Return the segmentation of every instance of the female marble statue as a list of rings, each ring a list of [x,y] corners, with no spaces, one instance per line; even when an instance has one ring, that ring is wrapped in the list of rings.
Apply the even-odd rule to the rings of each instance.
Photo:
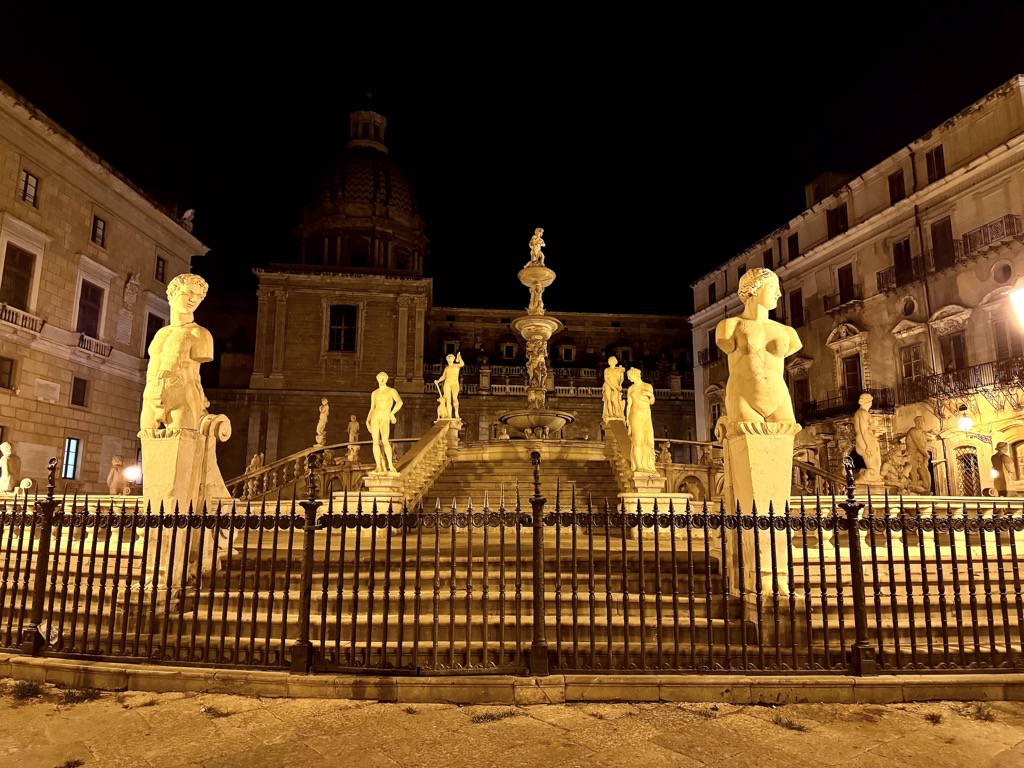
[[[632,367],[625,373],[631,384],[627,390],[625,411],[627,430],[631,440],[631,453],[630,457],[631,467],[634,472],[656,473],[656,459],[654,439],[654,431],[650,406],[655,402],[654,390],[652,385],[641,380],[641,370]]]
[[[865,463],[864,479],[875,481],[880,479],[881,455],[880,443],[873,427],[870,411],[873,401],[872,395],[868,393],[862,393],[858,399],[859,408],[855,413],[853,419],[855,434],[855,448]]]
[[[729,375],[727,380],[725,403],[729,423],[755,422],[796,423],[789,390],[783,375],[785,358],[801,349],[802,343],[794,328],[769,319],[768,313],[777,306],[781,293],[778,276],[768,268],[754,268],[744,273],[739,282],[738,294],[745,307],[741,314],[721,321],[716,328],[716,345],[727,355]]]

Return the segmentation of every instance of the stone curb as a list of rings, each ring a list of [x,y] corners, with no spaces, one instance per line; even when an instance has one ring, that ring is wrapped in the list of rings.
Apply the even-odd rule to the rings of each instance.
[[[905,674],[858,678],[850,676],[817,674],[773,675],[589,675],[579,674],[521,677],[507,675],[367,676],[319,674],[299,675],[275,671],[236,670],[126,664],[0,654],[0,678],[58,684],[68,687],[120,691],[220,693],[250,696],[363,700],[398,703],[431,703],[527,705],[581,702],[668,702],[757,704],[836,703],[898,703],[945,700],[964,701],[1024,701],[1024,673]]]

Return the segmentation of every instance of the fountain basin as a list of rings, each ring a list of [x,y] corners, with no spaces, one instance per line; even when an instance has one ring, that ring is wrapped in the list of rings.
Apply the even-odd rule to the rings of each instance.
[[[550,410],[534,409],[525,409],[507,412],[498,417],[498,422],[524,433],[526,429],[534,430],[546,428],[551,432],[555,432],[574,421],[575,417],[568,413]]]

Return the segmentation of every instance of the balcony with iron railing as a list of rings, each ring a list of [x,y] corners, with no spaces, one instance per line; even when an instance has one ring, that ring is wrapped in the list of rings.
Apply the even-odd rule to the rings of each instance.
[[[890,388],[870,389],[858,389],[830,390],[824,398],[806,401],[798,415],[799,422],[806,424],[831,418],[851,415],[859,406],[858,402],[861,395],[865,393],[870,394],[873,399],[871,410],[892,413],[895,405],[894,392]]]
[[[1013,388],[1024,388],[1024,357],[1012,357],[983,363],[952,371],[906,379],[900,384],[899,399],[900,405],[920,402],[930,399],[955,399],[962,398],[983,390]]]
[[[939,252],[934,249],[926,251],[922,256],[914,257],[908,268],[899,269],[893,266],[876,273],[877,290],[881,293],[887,293],[903,286],[922,280],[925,276],[958,264],[962,264],[992,243],[999,242],[1010,237],[1021,237],[1024,233],[1021,217],[1013,214],[1007,214],[966,233],[960,238],[952,241],[952,253]]]
[[[824,312],[829,313],[851,304],[862,301],[862,292],[860,286],[854,285],[841,290],[838,294],[823,296]]]

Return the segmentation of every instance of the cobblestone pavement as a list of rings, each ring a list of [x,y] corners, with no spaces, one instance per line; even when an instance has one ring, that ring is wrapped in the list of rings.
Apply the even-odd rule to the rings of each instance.
[[[520,706],[379,703],[368,701],[252,697],[203,693],[100,692],[5,680],[0,701],[0,765],[9,768],[110,768],[115,766],[233,768],[333,767],[372,768],[504,768],[546,766],[562,768],[727,766],[731,768],[829,766],[1024,767],[1024,702],[933,702],[894,704],[820,704],[756,705],[668,703],[581,703]]]

